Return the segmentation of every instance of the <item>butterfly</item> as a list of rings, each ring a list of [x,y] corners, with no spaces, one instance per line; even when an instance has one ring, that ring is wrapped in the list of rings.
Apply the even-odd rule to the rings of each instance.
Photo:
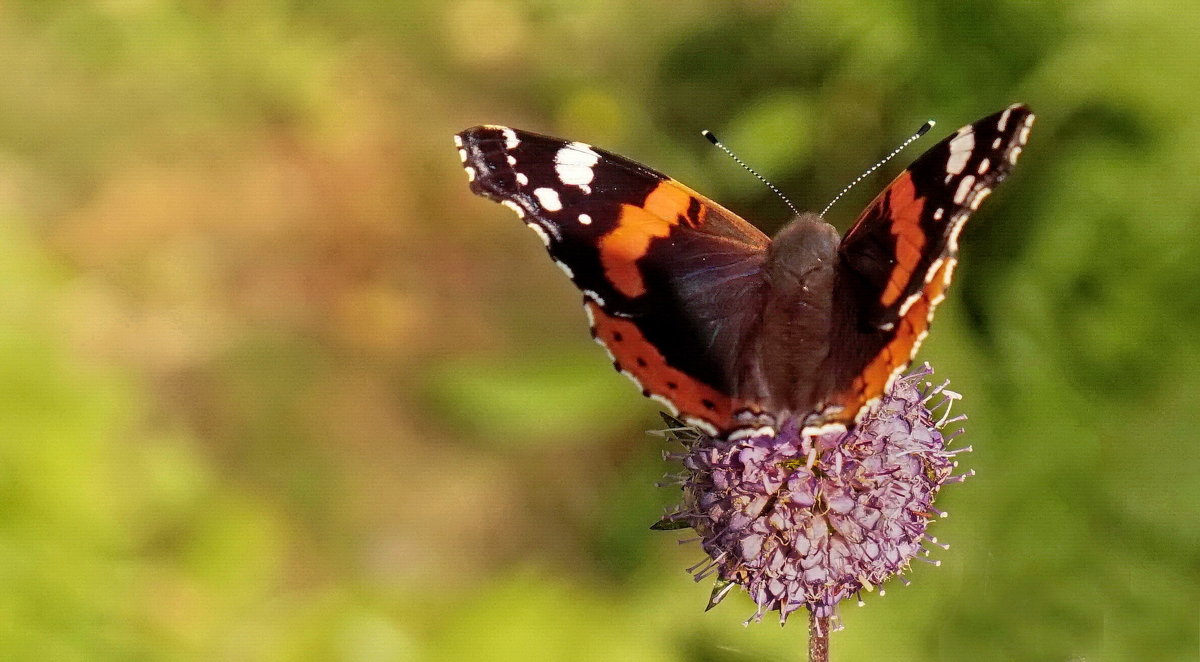
[[[621,156],[584,144],[501,126],[481,125],[456,134],[455,141],[473,192],[509,207],[540,237],[552,259],[581,291],[594,339],[608,351],[616,368],[681,420],[709,434],[733,438],[772,430],[792,417],[809,426],[852,426],[909,366],[949,285],[956,264],[959,234],[968,218],[1012,169],[1027,139],[1035,115],[1019,103],[961,128],[918,157],[873,200],[843,236],[816,214],[802,213],[771,238],[734,213],[671,178]]]

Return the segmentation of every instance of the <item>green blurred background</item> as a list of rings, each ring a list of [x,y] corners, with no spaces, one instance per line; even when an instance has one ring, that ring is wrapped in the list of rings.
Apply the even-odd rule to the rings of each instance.
[[[891,0],[879,2],[398,1],[4,2],[0,15],[0,658],[80,660],[796,660],[804,654],[805,624],[741,626],[754,609],[743,594],[704,614],[709,588],[685,574],[700,549],[647,529],[678,494],[652,485],[665,472],[654,412],[591,344],[577,294],[508,211],[470,195],[450,135],[474,123],[502,123],[606,146],[676,176],[772,231],[787,219],[781,203],[696,134],[710,127],[803,207],[817,208],[929,116],[940,135],[1019,100],[1040,114],[1021,164],[966,229],[957,281],[922,354],[965,398],[975,480],[946,490],[938,504],[953,514],[933,531],[952,545],[939,568],[916,566],[912,585],[843,609],[846,630],[834,636],[834,660],[1200,660],[1200,110],[1200,14],[1195,3],[1138,0],[1074,3]],[[904,156],[850,194],[829,216],[842,228],[905,161]]]

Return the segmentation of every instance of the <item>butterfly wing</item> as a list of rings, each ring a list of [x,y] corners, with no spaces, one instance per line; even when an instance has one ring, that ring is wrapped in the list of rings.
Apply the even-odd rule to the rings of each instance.
[[[926,333],[935,309],[951,279],[957,256],[957,238],[964,224],[987,195],[1009,174],[1027,139],[1034,116],[1024,105],[1015,105],[957,130],[918,158],[877,196],[843,238],[839,251],[834,334],[825,373],[830,385],[828,404],[838,411],[831,418],[852,421],[868,404],[888,389],[893,379],[909,365]]]
[[[761,314],[763,254],[770,240],[746,221],[677,182],[642,165],[588,145],[498,126],[479,126],[455,136],[472,191],[513,209],[544,242],[550,255],[582,292],[595,339],[609,351],[616,368],[640,385],[644,395],[658,399],[684,419],[713,433],[727,431],[738,410],[755,407],[734,398],[736,365],[743,343]]]

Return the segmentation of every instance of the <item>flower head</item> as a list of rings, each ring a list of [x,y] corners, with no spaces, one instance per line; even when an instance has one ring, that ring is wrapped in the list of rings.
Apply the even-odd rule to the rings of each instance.
[[[758,621],[767,610],[779,610],[782,621],[802,606],[821,618],[835,617],[835,606],[849,596],[870,590],[906,570],[913,559],[926,560],[929,545],[939,545],[926,531],[932,520],[946,515],[932,503],[942,484],[961,481],[972,472],[954,476],[954,455],[971,449],[947,450],[947,442],[959,433],[944,437],[941,428],[966,416],[949,418],[950,406],[960,395],[923,381],[933,370],[927,365],[898,380],[853,429],[811,433],[801,430],[796,419],[785,421],[774,433],[733,440],[711,437],[687,428],[671,431],[688,449],[681,455],[684,504],[655,525],[655,529],[694,528],[709,559],[691,569],[698,580],[716,573],[717,581],[709,607],[717,604],[736,584],[744,587],[759,608],[752,618]],[[945,408],[937,419],[934,411]]]

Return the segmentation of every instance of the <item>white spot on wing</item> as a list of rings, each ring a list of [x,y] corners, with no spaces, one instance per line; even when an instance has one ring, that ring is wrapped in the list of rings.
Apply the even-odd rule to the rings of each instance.
[[[470,166],[466,166],[464,169],[468,177],[468,182],[473,182],[476,177],[476,172],[474,168]]]
[[[1009,159],[1012,164],[1016,164],[1018,158],[1023,149],[1019,145],[1012,148],[1009,154]]]
[[[657,401],[664,405],[672,416],[676,416],[678,413],[678,407],[666,397],[655,393],[650,393],[649,397],[653,400]]]
[[[580,224],[586,225],[590,225],[592,222],[592,218],[587,214],[581,214],[577,217]]]
[[[455,134],[453,137],[455,146],[460,148],[464,146],[461,136]]]
[[[881,397],[876,397],[869,400],[862,405],[855,416],[854,420],[856,424],[861,424],[867,413],[872,410],[881,399]],[[885,385],[884,392],[890,391],[893,382],[895,378],[896,373],[894,373],[888,380]]]
[[[514,149],[521,143],[514,131],[510,128],[503,128],[502,131],[505,139],[506,149],[510,150]]]
[[[517,204],[511,200],[502,200],[501,204],[516,213],[519,218],[525,218],[525,213],[524,209]]]
[[[466,150],[460,148],[458,151],[460,158],[460,159],[464,164],[466,161],[468,156]]]
[[[709,422],[693,417],[685,417],[681,420],[701,430],[711,436],[715,436],[718,434],[718,430]],[[677,412],[672,412],[672,415],[677,415]]]
[[[573,270],[572,270],[563,262],[555,259],[555,264],[565,273],[568,278],[573,280],[574,276]]]
[[[958,237],[965,223],[963,220],[958,220],[951,229],[947,241],[949,253],[953,255],[957,253],[958,249]]]
[[[1002,114],[998,123],[998,130],[1001,132],[1005,131],[1007,123],[1012,111],[1011,107],[1005,110]]]
[[[594,177],[593,167],[598,163],[600,156],[588,145],[578,142],[572,142],[559,149],[555,156],[555,168],[561,182],[565,184],[580,187],[586,193],[590,191],[590,184]]]
[[[617,368],[619,373],[631,380],[640,391],[646,391],[646,390],[638,378],[630,372],[619,367],[619,362],[614,358],[614,364]],[[672,412],[673,416],[677,411],[677,410]]]
[[[981,161],[977,171],[978,174],[985,174],[988,170],[990,166],[990,160],[986,157]]]
[[[599,294],[592,290],[584,289],[583,291],[584,295],[593,301],[597,304],[601,306],[605,306],[605,301]],[[590,307],[587,307],[590,317]]]
[[[506,156],[507,163],[511,166],[515,166],[517,162],[516,158],[511,155]]]
[[[925,281],[926,284],[930,283],[933,277],[940,269],[944,262],[944,258],[938,257],[930,266]]]
[[[599,335],[594,335],[594,341],[603,348],[610,361],[616,366],[616,360],[614,355]],[[585,306],[588,310],[589,323],[593,331],[595,330],[594,315],[590,309],[590,307]]]
[[[995,138],[992,145],[992,149],[998,149],[1002,143],[1002,138],[1000,137],[996,137],[998,138]]]
[[[544,187],[534,189],[533,193],[542,207],[547,211],[552,212],[556,212],[562,210],[562,204],[558,194],[555,190]]]
[[[935,211],[933,215],[933,220],[941,220],[944,214],[944,208],[939,207]]]
[[[519,185],[524,186],[528,185],[529,181],[528,177],[523,173],[518,172],[516,175],[516,179]]]
[[[949,144],[950,155],[946,165],[947,171],[952,174],[961,174],[974,150],[975,142],[973,132],[970,127],[964,127]]]
[[[991,193],[991,189],[985,187],[980,190],[971,201],[970,206],[971,210],[977,210],[982,201]]]
[[[550,237],[542,227],[536,223],[527,223],[528,227],[537,234],[544,244],[548,247],[550,246]]]
[[[954,268],[956,267],[957,261],[954,257],[949,257],[945,269],[944,282],[943,284],[948,287],[952,279]]]
[[[954,202],[957,204],[962,204],[970,191],[975,182],[975,177],[972,175],[968,175],[962,178],[954,197]]]
[[[586,301],[584,307],[588,319],[589,327],[594,329],[595,325],[594,313],[592,311],[592,307],[586,304]],[[589,292],[585,289],[584,293],[586,294]]]
[[[726,438],[730,441],[735,441],[741,439],[762,436],[767,436],[772,437],[776,436],[776,432],[775,428],[768,426],[754,428],[740,428],[729,433]]]
[[[900,317],[904,317],[915,302],[923,296],[923,291],[918,291],[907,298],[900,307],[899,314]]]

